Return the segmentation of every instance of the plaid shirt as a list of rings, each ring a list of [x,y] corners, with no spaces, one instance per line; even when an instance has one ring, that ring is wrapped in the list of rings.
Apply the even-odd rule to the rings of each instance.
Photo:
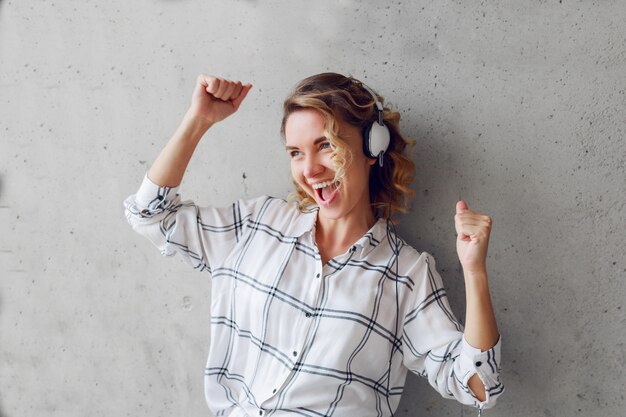
[[[324,266],[314,241],[317,208],[302,213],[294,203],[270,197],[239,201],[225,208],[201,207],[181,200],[175,189],[155,185],[146,176],[138,192],[125,201],[126,216],[134,229],[151,240],[167,257],[177,253],[193,267],[212,275],[211,334],[209,355],[205,372],[205,391],[207,402],[216,416],[390,416],[398,405],[408,369],[426,378],[442,396],[482,408],[491,407],[504,389],[499,377],[500,341],[486,353],[472,347],[463,338],[463,329],[451,311],[441,279],[429,254],[417,251],[398,238],[397,246],[391,245],[385,221],[381,219],[345,253],[329,260]],[[477,373],[486,386],[487,400],[480,404],[467,386],[468,378]]]

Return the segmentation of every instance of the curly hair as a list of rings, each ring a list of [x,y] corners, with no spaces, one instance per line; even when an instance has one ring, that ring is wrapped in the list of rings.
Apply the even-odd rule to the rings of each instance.
[[[347,143],[339,137],[339,125],[336,120],[341,120],[364,131],[366,127],[379,118],[375,103],[371,94],[363,87],[363,83],[352,77],[334,73],[322,73],[306,78],[299,82],[292,93],[286,98],[281,126],[281,133],[285,138],[285,128],[287,120],[293,112],[312,108],[321,114],[325,122],[325,135],[333,149],[333,162],[335,166],[335,180],[339,180],[345,173],[345,168],[351,163],[351,149]],[[383,118],[390,131],[390,144],[384,156],[384,162],[382,167],[375,163],[370,173],[369,184],[370,202],[376,218],[391,217],[394,213],[407,211],[410,198],[414,196],[414,192],[409,186],[415,175],[415,166],[411,159],[406,155],[407,147],[416,142],[401,134],[399,127],[400,114],[385,106],[383,97],[377,96],[378,101],[383,104]],[[315,204],[314,200],[294,181],[296,188],[294,196],[302,209]]]

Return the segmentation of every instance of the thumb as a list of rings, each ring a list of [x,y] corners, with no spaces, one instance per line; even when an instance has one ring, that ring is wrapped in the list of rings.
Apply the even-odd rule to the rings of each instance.
[[[468,207],[465,201],[463,200],[459,200],[456,204],[456,212],[457,214],[461,213],[466,210],[468,210]]]
[[[252,84],[249,84],[249,83],[244,85],[239,96],[235,98],[232,102],[233,105],[235,109],[238,109],[240,105],[245,98],[252,87]]]

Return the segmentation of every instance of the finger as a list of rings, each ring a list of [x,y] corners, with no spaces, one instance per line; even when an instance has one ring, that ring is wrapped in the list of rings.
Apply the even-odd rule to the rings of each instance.
[[[474,244],[488,243],[489,241],[489,235],[483,232],[478,232],[467,235],[468,236],[462,240],[467,241],[468,241]]]
[[[207,90],[207,86],[212,82],[213,82],[214,77],[207,75],[203,74],[199,74],[197,78],[196,84],[194,90],[194,96],[198,96],[201,95],[206,94]]]
[[[479,224],[461,224],[457,225],[457,233],[460,239],[465,240],[467,236],[476,236],[488,238],[491,230],[490,226],[483,223]]]
[[[467,231],[476,230],[484,230],[488,233],[489,233],[491,229],[490,225],[484,222],[480,222],[482,223],[463,223],[459,224],[456,228],[458,233],[459,232],[466,233],[472,233]]]
[[[468,210],[468,207],[465,201],[463,200],[459,200],[456,204],[456,214],[461,213],[466,210]]]
[[[197,85],[203,87],[203,89],[206,89],[210,82],[216,78],[213,76],[208,75],[204,74],[199,74],[197,78]]]
[[[488,224],[484,222],[479,222],[481,223],[459,223],[457,226],[458,231],[464,234],[470,234],[475,232],[484,230],[485,232],[489,233],[490,229],[491,229],[489,225]]]
[[[212,93],[213,96],[218,99],[223,100],[223,95],[225,91],[228,87],[228,80],[220,79],[218,77],[219,83],[215,89]]]
[[[233,84],[233,88],[230,92],[228,96],[228,100],[232,101],[233,100],[239,96],[243,87],[241,82],[239,81],[238,81]]]
[[[220,97],[220,99],[224,100],[225,101],[230,101],[232,95],[236,88],[236,83],[231,81],[227,81],[225,90],[224,91]]]
[[[454,216],[455,225],[458,234],[458,228],[465,224],[474,224],[481,220],[476,214],[468,210],[461,208],[461,204],[460,201],[457,205],[458,212]]]
[[[493,223],[493,219],[489,216],[476,213],[472,213],[466,212],[467,213],[462,213],[455,215],[455,223],[471,225],[477,225],[488,226],[490,227]]]
[[[455,220],[465,222],[483,222],[488,224],[492,224],[492,218],[489,216],[477,213],[471,212],[460,213],[455,215]]]
[[[238,109],[240,105],[247,95],[253,86],[249,83],[242,86],[242,89],[238,97],[233,100],[233,106],[237,109]]]
[[[470,222],[460,222],[455,224],[455,229],[458,235],[462,234],[466,235],[474,233],[478,231],[481,231],[489,235],[491,231],[491,226],[489,223],[482,221],[474,223]]]
[[[208,94],[213,95],[217,92],[220,86],[221,80],[220,78],[212,76],[206,78],[206,86],[205,90]]]

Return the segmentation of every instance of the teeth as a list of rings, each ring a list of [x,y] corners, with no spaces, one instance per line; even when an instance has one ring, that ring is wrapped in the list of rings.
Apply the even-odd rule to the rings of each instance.
[[[320,189],[331,185],[334,184],[334,181],[330,180],[332,181],[328,181],[320,183],[314,184],[312,185],[313,189]]]

